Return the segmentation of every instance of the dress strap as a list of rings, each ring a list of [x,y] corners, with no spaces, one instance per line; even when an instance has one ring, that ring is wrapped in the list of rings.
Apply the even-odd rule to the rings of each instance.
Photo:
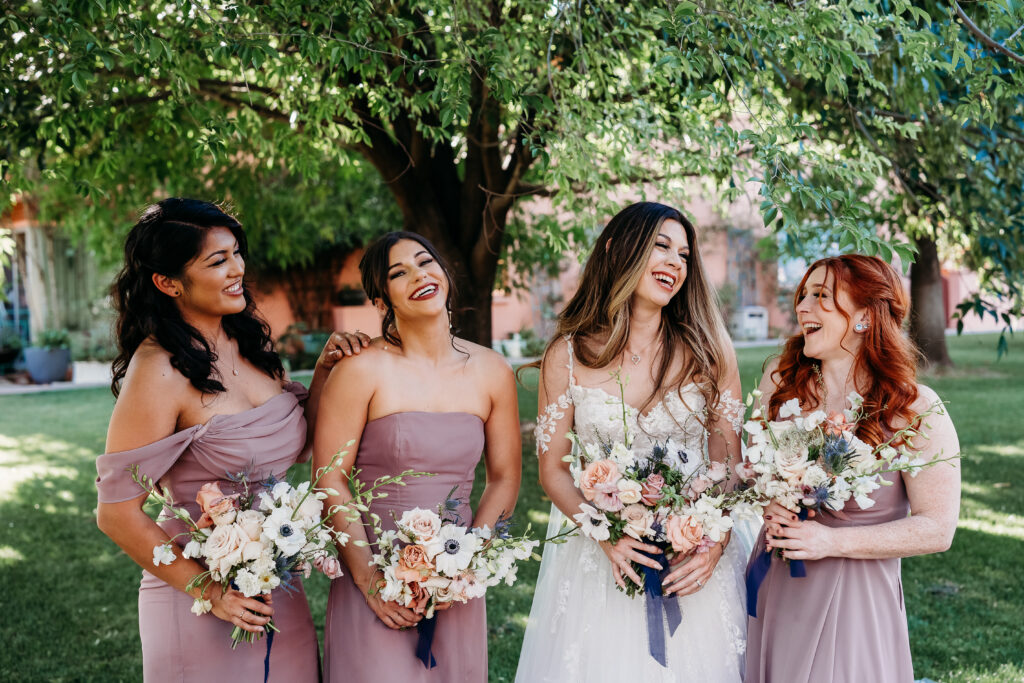
[[[570,387],[575,385],[574,368],[574,352],[572,342],[572,336],[569,334],[563,335],[567,345],[568,362],[567,365],[569,381],[569,385]]]

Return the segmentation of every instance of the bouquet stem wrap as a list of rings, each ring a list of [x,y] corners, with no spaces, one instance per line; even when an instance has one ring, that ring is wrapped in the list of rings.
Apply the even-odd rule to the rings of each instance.
[[[757,602],[759,589],[769,570],[772,557],[772,551],[766,550],[758,556],[752,564],[746,576],[747,602],[747,611],[750,616],[757,618]],[[790,576],[794,578],[801,578],[806,577],[806,568],[803,560],[790,560],[789,565]],[[808,509],[801,508],[797,516],[802,522],[808,518]]]
[[[663,553],[649,554],[641,551],[645,556],[658,561],[662,568],[658,570],[641,565],[646,598],[646,619],[647,623],[649,651],[652,657],[663,667],[667,667],[664,624],[667,619],[669,635],[673,635],[681,622],[681,613],[678,602],[675,596],[664,597],[661,581],[669,566],[668,560]],[[665,549],[669,544],[657,544]]]
[[[420,620],[417,626],[418,638],[415,652],[417,657],[424,665],[428,669],[434,668],[437,664],[436,660],[431,651],[433,641],[436,628],[436,620],[438,616],[436,613],[433,617]]]
[[[267,634],[267,645],[264,663],[264,683],[268,683],[269,679],[271,649],[275,633],[274,630],[269,630]]]

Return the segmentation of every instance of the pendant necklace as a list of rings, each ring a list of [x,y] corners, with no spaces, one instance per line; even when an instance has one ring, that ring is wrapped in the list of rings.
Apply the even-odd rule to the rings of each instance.
[[[630,351],[627,347],[625,350],[630,354],[629,359],[634,366],[638,365],[642,358],[641,354],[637,352]],[[660,338],[656,335],[647,345],[641,352],[646,353],[655,342]]]

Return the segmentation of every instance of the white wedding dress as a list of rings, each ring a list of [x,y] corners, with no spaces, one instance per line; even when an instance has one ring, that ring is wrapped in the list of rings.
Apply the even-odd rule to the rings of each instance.
[[[673,636],[665,629],[666,667],[662,667],[649,653],[645,595],[632,598],[617,589],[609,561],[595,540],[577,534],[562,545],[546,544],[516,675],[517,683],[631,682],[642,683],[689,681],[696,683],[735,682],[742,681],[746,630],[744,571],[749,550],[733,537],[707,584],[695,593],[677,599],[683,619]],[[645,449],[670,438],[691,456],[683,467],[690,471],[706,465],[707,433],[700,421],[705,398],[692,383],[679,393],[672,391],[645,416],[625,406],[635,447]],[[621,399],[600,389],[577,385],[573,377],[572,344],[568,339],[568,390],[539,416],[536,433],[539,452],[548,448],[557,422],[571,404],[574,409],[573,429],[584,443],[623,439],[623,407]],[[738,428],[743,406],[730,396],[723,396],[723,405],[730,409],[729,420]],[[552,504],[547,536],[556,534],[565,516]]]

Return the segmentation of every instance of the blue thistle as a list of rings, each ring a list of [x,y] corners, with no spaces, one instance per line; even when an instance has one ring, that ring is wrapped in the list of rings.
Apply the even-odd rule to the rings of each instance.
[[[844,470],[855,456],[855,452],[851,449],[850,445],[844,437],[839,437],[826,435],[825,440],[819,452],[818,457],[820,461],[824,464],[827,470],[832,473],[838,473]]]

